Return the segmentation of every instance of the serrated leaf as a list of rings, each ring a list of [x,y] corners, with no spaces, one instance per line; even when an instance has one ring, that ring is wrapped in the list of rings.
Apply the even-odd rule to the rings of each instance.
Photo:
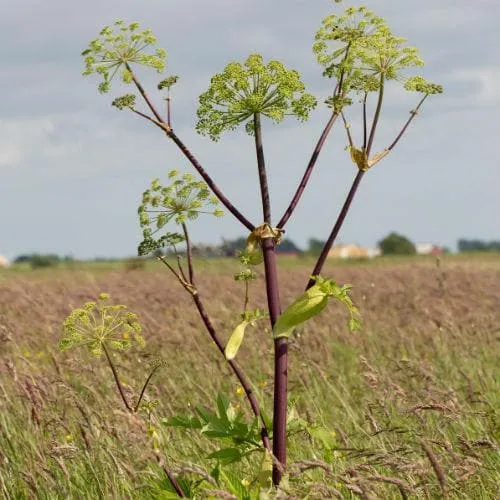
[[[264,455],[258,475],[258,482],[261,488],[268,489],[272,487],[272,476],[273,462],[272,457],[269,452],[265,451]]]
[[[326,306],[328,302],[328,295],[321,289],[319,285],[315,285],[310,288],[290,305],[277,320],[273,330],[274,338],[289,337],[293,330],[296,326],[319,314]]]
[[[185,415],[177,415],[172,417],[162,419],[162,424],[168,426],[188,428],[195,429],[202,429],[202,424],[198,418]]]
[[[229,491],[235,495],[239,500],[250,500],[250,494],[247,488],[242,484],[240,476],[233,473],[225,469],[221,469],[221,476],[224,480],[225,485]]]
[[[242,343],[245,334],[245,330],[249,323],[248,321],[244,320],[236,326],[231,335],[226,345],[225,350],[225,355],[226,359],[230,360],[234,359]]]
[[[314,438],[321,442],[323,446],[327,449],[331,450],[337,445],[336,441],[335,434],[326,428],[318,426],[309,426],[307,430],[310,435]]]
[[[227,397],[223,394],[219,392],[216,402],[218,410],[218,415],[219,419],[229,423],[231,420],[230,416],[233,416],[234,412],[232,409],[230,402]]]
[[[243,458],[243,455],[239,449],[235,448],[224,448],[212,453],[207,456],[207,458],[213,458],[218,460],[223,465],[227,465],[239,461]]]

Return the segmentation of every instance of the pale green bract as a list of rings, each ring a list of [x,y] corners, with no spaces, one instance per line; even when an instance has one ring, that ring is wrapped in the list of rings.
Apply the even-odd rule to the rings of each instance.
[[[225,350],[225,355],[226,359],[230,360],[234,359],[242,343],[245,334],[245,330],[249,323],[248,321],[243,321],[237,325],[233,331],[226,345]]]
[[[242,320],[234,329],[225,347],[225,355],[226,359],[230,360],[234,359],[243,341],[247,326],[253,326],[255,322],[268,316],[267,314],[263,313],[258,309],[251,311],[245,311],[242,315]]]
[[[127,310],[126,305],[105,305],[110,295],[103,293],[98,296],[98,301],[87,302],[81,307],[73,310],[63,323],[63,335],[58,345],[61,351],[77,347],[84,347],[93,355],[99,357],[105,347],[115,350],[127,350],[135,344],[142,348],[145,344],[141,332],[141,326],[137,319],[137,315]]]
[[[316,283],[293,302],[280,316],[274,325],[273,332],[274,338],[289,337],[292,333],[295,327],[317,315],[325,308],[328,303],[329,298],[333,298],[344,304],[347,308],[350,315],[348,323],[349,329],[352,331],[359,329],[360,325],[359,321],[360,317],[359,312],[349,295],[351,285],[339,285],[333,280],[319,277],[315,277]]]
[[[243,64],[233,62],[227,65],[223,72],[212,77],[208,90],[199,97],[200,105],[197,112],[199,120],[196,126],[197,131],[203,135],[207,135],[214,140],[218,140],[223,132],[227,130],[233,130],[240,124],[245,123],[245,127],[248,133],[253,134],[253,118],[254,114],[260,114],[269,118],[276,123],[281,122],[286,115],[292,115],[303,121],[307,119],[310,112],[316,105],[316,99],[312,95],[305,92],[305,87],[301,80],[298,72],[294,70],[288,70],[280,61],[272,60],[265,64],[261,55],[254,54],[249,56]]]

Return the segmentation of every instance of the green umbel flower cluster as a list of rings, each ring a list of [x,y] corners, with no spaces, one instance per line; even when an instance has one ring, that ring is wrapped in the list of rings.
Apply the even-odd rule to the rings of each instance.
[[[101,93],[109,92],[112,79],[120,72],[121,80],[127,84],[132,83],[132,75],[126,65],[137,64],[153,68],[159,72],[164,72],[167,54],[163,48],[154,48],[158,40],[150,29],[139,31],[139,23],[126,24],[120,20],[115,22],[113,26],[106,26],[100,32],[99,37],[91,41],[88,48],[82,52],[85,64],[83,75],[90,75],[95,73],[102,76],[102,80],[98,88]]]
[[[237,281],[241,281],[246,282],[253,281],[257,279],[257,274],[252,269],[248,268],[239,272],[234,275],[234,280]]]
[[[135,108],[136,96],[133,94],[127,94],[125,95],[117,98],[113,100],[112,105],[113,106],[120,110],[126,109],[126,108],[130,109],[134,109]]]
[[[141,326],[137,319],[137,315],[128,311],[126,305],[105,305],[110,295],[103,293],[98,296],[98,302],[87,302],[81,307],[73,310],[63,323],[63,335],[59,343],[60,350],[65,350],[77,347],[85,347],[93,356],[100,356],[105,348],[122,351],[130,348],[135,344],[142,348],[145,343],[141,333]]]
[[[305,92],[305,87],[301,80],[298,72],[294,70],[288,70],[281,62],[273,60],[264,65],[261,55],[250,55],[244,64],[234,62],[227,65],[221,74],[217,74],[212,78],[209,89],[199,97],[200,104],[197,114],[199,119],[196,128],[201,135],[209,135],[211,139],[218,140],[223,132],[227,130],[234,130],[240,123],[245,123],[247,132],[253,134],[253,115],[262,114],[277,123],[282,121],[286,115],[293,115],[302,121],[307,119],[310,112],[316,105],[316,99],[311,95]]]
[[[404,86],[407,91],[413,91],[429,95],[438,94],[443,93],[443,87],[440,85],[428,82],[424,78],[420,76],[415,76],[407,79]]]
[[[379,91],[381,82],[395,80],[403,83],[411,81],[403,74],[405,70],[425,65],[416,48],[406,46],[406,39],[394,36],[383,18],[378,17],[365,7],[350,7],[341,16],[331,15],[326,17],[316,34],[313,49],[319,63],[324,69],[323,75],[331,78],[342,79],[342,93],[335,99],[331,98],[327,103],[335,108],[351,104],[352,100],[348,97],[351,92],[364,94]],[[428,93],[437,93],[439,86],[426,82],[422,77],[418,77],[419,85],[412,83],[404,86],[406,90]]]
[[[166,246],[174,247],[184,240],[184,236],[178,233],[166,233],[159,237],[155,237],[171,220],[180,226],[189,220],[197,219],[201,213],[211,214],[219,217],[225,214],[218,206],[220,201],[212,195],[206,183],[195,180],[193,175],[186,173],[179,177],[179,171],[173,170],[169,173],[169,178],[173,180],[171,184],[165,187],[160,184],[159,179],[153,179],[150,188],[143,193],[142,202],[138,209],[140,224],[143,229],[143,240],[139,246],[139,255],[146,255]]]
[[[158,87],[157,85],[158,90],[161,90],[165,89],[170,90],[170,89],[173,85],[177,83],[179,77],[177,76],[171,76],[166,78],[159,82]]]

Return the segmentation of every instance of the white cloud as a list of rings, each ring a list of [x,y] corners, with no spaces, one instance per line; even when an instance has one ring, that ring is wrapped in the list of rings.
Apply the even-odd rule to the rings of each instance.
[[[20,165],[24,163],[31,165],[45,158],[59,158],[81,154],[85,143],[95,143],[106,141],[115,136],[115,131],[108,126],[104,127],[97,125],[96,120],[79,113],[70,114],[58,114],[27,118],[0,120],[0,167]]]
[[[207,88],[211,76],[232,60],[241,60],[249,53],[262,52],[266,59],[275,57],[301,72],[309,90],[317,94],[321,102],[333,83],[323,78],[311,52],[312,38],[324,14],[342,9],[330,0],[278,0],[272,3],[261,0],[168,1],[162,0],[120,0],[77,2],[26,0],[12,3],[0,19],[3,37],[15,39],[17,44],[0,47],[3,74],[0,89],[4,97],[0,125],[0,198],[6,206],[17,204],[21,193],[28,200],[12,223],[6,214],[0,214],[0,224],[8,236],[11,253],[50,243],[54,249],[87,255],[133,251],[136,242],[133,223],[138,196],[151,177],[161,176],[171,168],[190,168],[182,154],[159,133],[132,116],[117,112],[109,106],[112,96],[98,97],[95,79],[82,79],[80,52],[101,26],[119,17],[151,26],[169,52],[168,70],[182,78],[174,90],[173,123],[176,131],[227,193],[253,221],[261,217],[252,141],[242,134],[230,134],[216,145],[194,133],[198,95]],[[372,0],[369,7],[387,18],[393,30],[420,48],[428,65],[421,74],[445,86],[445,94],[430,100],[399,146],[364,182],[341,238],[372,243],[389,230],[399,227],[429,240],[429,220],[436,220],[435,226],[444,228],[440,242],[450,245],[462,234],[496,234],[495,219],[486,215],[498,212],[498,171],[488,159],[495,153],[495,127],[471,127],[471,123],[491,123],[492,108],[498,105],[500,94],[494,23],[500,12],[500,3],[489,0],[422,0],[418,2]],[[304,241],[310,236],[324,237],[353,176],[353,166],[344,155],[345,135],[339,122],[333,131],[290,229],[291,238]],[[288,119],[282,128],[266,127],[265,144],[275,216],[284,210],[329,112],[321,105],[305,126]],[[395,137],[417,97],[391,89],[384,107],[376,150]],[[230,216],[219,222],[216,230],[230,237],[242,234]],[[159,75],[139,72],[151,97],[160,102],[154,90]],[[210,242],[214,228],[203,221],[196,238]],[[348,115],[359,135],[360,128],[351,109]],[[58,212],[61,195],[68,210]],[[61,227],[77,227],[71,237]],[[21,39],[18,34],[20,24],[26,28]],[[58,220],[50,216],[54,210],[62,215]],[[20,223],[30,231],[18,231]],[[33,225],[34,211],[39,221]]]
[[[0,167],[10,167],[19,164],[22,159],[22,155],[20,150],[14,146],[8,143],[0,142]]]
[[[484,66],[475,68],[465,69],[456,72],[451,75],[451,79],[456,81],[467,82],[475,84],[479,87],[479,91],[474,96],[474,100],[476,103],[487,104],[500,104],[500,87],[498,83],[500,80],[500,67],[496,66]]]
[[[46,142],[46,136],[53,131],[54,125],[50,117],[45,118],[2,120],[0,122],[0,137],[2,138],[0,144],[0,166],[15,166],[21,164],[28,152],[36,150]]]

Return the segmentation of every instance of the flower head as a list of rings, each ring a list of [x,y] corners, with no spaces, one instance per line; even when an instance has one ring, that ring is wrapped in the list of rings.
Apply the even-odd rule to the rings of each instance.
[[[210,136],[214,140],[218,140],[224,130],[233,130],[240,124],[245,123],[247,132],[253,133],[253,116],[257,113],[264,115],[277,123],[282,121],[286,115],[294,115],[300,120],[307,120],[310,111],[316,106],[316,99],[311,95],[305,92],[305,87],[301,80],[298,72],[294,70],[288,70],[281,62],[273,60],[264,65],[262,56],[254,54],[249,56],[243,64],[235,62],[228,64],[223,71],[212,78],[209,89],[199,97],[200,105],[197,113],[199,118],[196,128],[199,133]]]
[[[336,108],[351,104],[353,100],[348,97],[351,92],[364,94],[380,91],[381,80],[386,81],[395,80],[404,83],[410,81],[405,87],[409,90],[414,90],[415,82],[404,75],[406,70],[425,65],[417,49],[406,45],[406,39],[394,36],[383,18],[379,17],[364,7],[350,7],[340,16],[334,15],[326,16],[316,34],[313,49],[319,63],[324,69],[323,76],[333,77],[342,82],[342,92],[326,102]],[[438,86],[428,86],[424,88],[435,94]]]
[[[141,327],[137,315],[127,310],[126,305],[106,305],[109,298],[108,294],[103,293],[98,296],[98,300],[85,303],[79,308],[73,310],[63,323],[63,335],[59,343],[59,349],[64,350],[76,347],[85,347],[93,356],[101,356],[104,346],[116,350],[127,350],[135,344],[140,347],[144,346],[144,340],[141,334]]]
[[[168,175],[173,182],[165,187],[160,184],[159,179],[153,179],[150,188],[143,193],[142,202],[138,209],[140,224],[143,229],[143,240],[139,247],[139,255],[145,255],[167,246],[175,246],[184,241],[184,235],[177,233],[166,232],[157,238],[157,234],[171,221],[179,225],[198,218],[200,214],[207,213],[219,217],[224,214],[218,206],[219,202],[217,198],[211,194],[207,184],[201,181],[196,181],[192,175],[187,173],[180,176],[179,171],[173,170]]]
[[[99,37],[91,41],[87,49],[82,52],[85,65],[84,75],[98,74],[103,78],[98,88],[101,93],[109,92],[112,79],[119,73],[122,81],[126,84],[132,83],[133,79],[132,75],[128,68],[130,64],[137,64],[153,68],[159,72],[164,72],[167,54],[163,48],[154,48],[158,40],[149,28],[140,32],[138,23],[125,24],[123,20],[118,20],[111,26],[104,27],[99,33]]]

